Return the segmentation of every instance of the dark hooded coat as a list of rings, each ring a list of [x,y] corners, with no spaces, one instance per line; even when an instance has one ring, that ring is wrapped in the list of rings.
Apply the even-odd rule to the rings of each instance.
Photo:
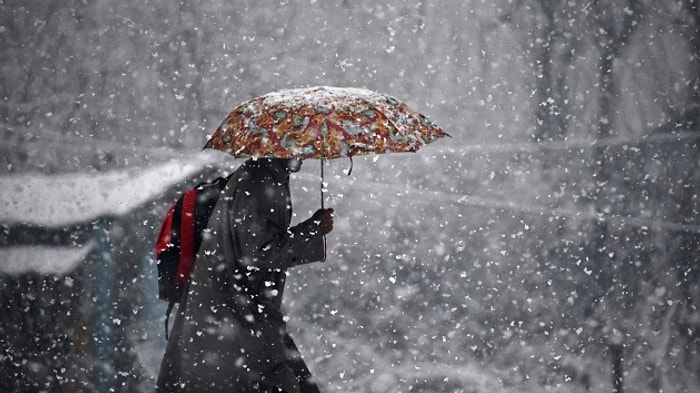
[[[209,221],[187,288],[179,306],[157,381],[156,392],[253,392],[278,391],[274,386],[290,393],[303,392],[299,388],[310,375],[286,329],[281,310],[287,268],[324,259],[323,236],[317,223],[310,219],[290,228],[291,203],[286,162],[282,160],[249,160],[231,175]]]

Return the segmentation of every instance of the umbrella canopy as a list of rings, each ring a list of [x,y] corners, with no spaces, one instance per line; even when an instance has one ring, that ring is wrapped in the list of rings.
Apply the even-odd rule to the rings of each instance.
[[[204,147],[220,150],[241,158],[254,158],[274,157],[279,158],[324,159],[373,153],[378,154],[394,152],[414,152],[424,145],[448,135],[425,116],[413,110],[394,97],[359,88],[320,87],[283,90],[254,98],[236,107],[216,130]]]

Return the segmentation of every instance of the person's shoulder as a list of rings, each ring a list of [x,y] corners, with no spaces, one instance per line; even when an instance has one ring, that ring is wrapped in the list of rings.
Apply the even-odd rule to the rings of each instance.
[[[265,168],[255,161],[250,160],[244,163],[230,175],[230,179],[229,182],[235,181],[238,185],[251,185],[263,183],[268,173]]]

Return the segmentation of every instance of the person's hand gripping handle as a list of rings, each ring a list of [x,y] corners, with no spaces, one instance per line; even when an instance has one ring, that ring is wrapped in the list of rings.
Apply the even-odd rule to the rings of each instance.
[[[321,231],[324,236],[332,231],[334,223],[333,219],[334,209],[330,208],[326,209],[323,208],[318,210],[313,214],[312,219],[318,224]]]

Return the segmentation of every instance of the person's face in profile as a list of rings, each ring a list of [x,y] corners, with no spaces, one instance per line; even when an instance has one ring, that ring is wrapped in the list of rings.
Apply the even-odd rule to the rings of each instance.
[[[287,168],[290,173],[295,173],[299,171],[300,171],[302,164],[302,160],[298,158],[293,158],[288,160],[287,164]]]

